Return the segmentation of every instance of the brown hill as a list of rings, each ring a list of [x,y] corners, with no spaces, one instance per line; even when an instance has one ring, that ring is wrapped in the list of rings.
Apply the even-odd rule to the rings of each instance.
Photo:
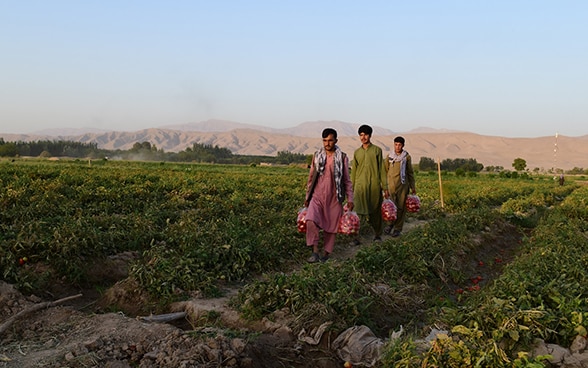
[[[485,166],[500,166],[511,170],[514,159],[519,158],[526,160],[528,169],[532,170],[536,168],[547,170],[555,167],[567,170],[574,168],[588,168],[588,135],[580,137],[558,136],[557,145],[554,137],[520,138],[510,138],[494,136],[486,136],[465,132],[431,132],[421,129],[401,134],[406,138],[406,149],[412,156],[414,162],[418,162],[422,156],[434,159],[474,158]],[[147,141],[168,152],[180,151],[195,143],[224,147],[236,154],[273,156],[282,151],[311,154],[321,146],[320,132],[314,137],[305,136],[310,128],[310,123],[304,123],[304,129],[300,129],[297,135],[291,133],[293,128],[287,130],[289,134],[280,133],[278,129],[271,131],[264,131],[256,129],[234,129],[229,131],[213,132],[186,131],[154,128],[131,132],[88,133],[74,136],[56,136],[0,134],[5,141],[25,141],[53,139],[97,143],[98,147],[111,150],[131,148],[134,143]],[[380,128],[375,130],[373,141],[386,152],[392,151],[394,134],[378,136],[377,132],[392,133]],[[339,136],[339,146],[350,155],[360,144],[357,135]],[[316,122],[322,128],[314,127],[317,133],[325,126],[323,122]]]

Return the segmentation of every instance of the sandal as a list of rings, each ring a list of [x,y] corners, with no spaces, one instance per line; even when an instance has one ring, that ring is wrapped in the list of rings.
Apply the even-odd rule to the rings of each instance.
[[[318,254],[313,252],[311,256],[307,260],[308,263],[315,263],[320,261],[320,258]]]

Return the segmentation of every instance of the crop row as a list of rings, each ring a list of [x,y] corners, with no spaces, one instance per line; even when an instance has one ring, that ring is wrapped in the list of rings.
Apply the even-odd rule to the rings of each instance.
[[[403,324],[416,330],[424,324],[449,326],[460,339],[460,345],[452,340],[425,356],[418,355],[409,339],[387,346],[386,359],[391,366],[458,366],[474,358],[488,366],[509,366],[515,352],[526,348],[535,336],[566,345],[575,335],[584,333],[588,309],[586,235],[588,190],[574,185],[557,186],[550,178],[512,179],[483,175],[472,177],[444,176],[441,190],[436,176],[417,174],[417,186],[422,205],[417,217],[427,222],[400,238],[362,248],[352,260],[300,266],[307,253],[303,236],[296,231],[295,217],[304,197],[307,169],[295,167],[258,167],[155,163],[63,161],[0,162],[0,277],[32,292],[43,288],[56,277],[74,283],[87,283],[87,275],[97,261],[124,251],[137,251],[140,257],[130,267],[130,277],[162,305],[200,290],[206,295],[217,295],[226,283],[241,282],[244,286],[233,303],[246,317],[259,318],[286,307],[301,326],[332,320],[334,329],[365,323],[383,337]],[[505,244],[489,246],[499,235],[516,245],[507,266],[501,264]],[[488,267],[485,278],[471,273],[478,267]],[[263,280],[254,277],[267,272]]]
[[[286,263],[303,259],[306,251],[303,237],[295,231],[295,213],[302,203],[307,175],[306,169],[295,167],[259,167],[102,161],[89,163],[84,161],[29,161],[1,162],[0,181],[0,241],[2,278],[33,290],[41,288],[52,277],[65,278],[74,283],[84,283],[88,271],[98,260],[123,251],[137,251],[142,256],[131,266],[131,276],[137,279],[142,287],[158,298],[178,298],[197,290],[214,295],[225,282],[245,281],[262,272],[282,269]],[[537,188],[551,188],[553,183],[548,181],[510,180],[483,177],[467,178],[449,177],[444,184],[445,206],[441,212],[438,178],[427,175],[418,175],[418,186],[423,206],[418,216],[422,218],[432,218],[487,204],[498,205],[513,197],[532,192]],[[28,261],[24,268],[19,262],[24,257]]]

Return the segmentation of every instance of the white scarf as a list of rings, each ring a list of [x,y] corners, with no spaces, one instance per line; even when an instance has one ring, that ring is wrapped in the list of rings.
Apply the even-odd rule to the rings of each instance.
[[[404,150],[398,155],[394,152],[392,152],[389,156],[389,160],[392,164],[392,165],[396,162],[400,162],[401,164],[401,168],[400,172],[401,182],[403,184],[405,184],[406,180],[406,158],[409,154]]]
[[[343,154],[339,147],[335,145],[334,174],[334,178],[335,182],[338,201],[341,203],[345,200],[345,191],[342,187],[343,167]],[[315,167],[319,174],[319,175],[323,175],[325,170],[326,160],[326,151],[322,148],[315,153],[314,161]]]

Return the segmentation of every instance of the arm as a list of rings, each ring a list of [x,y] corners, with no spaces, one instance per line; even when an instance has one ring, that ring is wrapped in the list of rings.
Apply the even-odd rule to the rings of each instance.
[[[310,168],[306,186],[306,192],[304,206],[308,208],[309,203],[309,199],[310,189],[311,188],[314,175],[316,169],[315,168],[315,163],[314,156],[313,154],[313,159],[311,164],[311,168]]]
[[[354,206],[353,202],[354,198],[353,189],[353,185],[350,177],[349,170],[349,161],[346,155],[343,157],[345,157],[343,163],[343,180],[345,188],[347,199],[347,206],[350,212],[351,211],[352,211]]]
[[[352,161],[351,174],[350,178],[352,183],[352,189],[355,190],[355,186],[357,169],[357,161],[355,153],[354,154]]]
[[[379,171],[381,189],[384,193],[384,198],[389,198],[389,194],[387,176],[387,168],[385,164],[386,164],[388,160],[387,159],[385,163],[384,161],[384,157],[381,149],[380,148],[378,154],[377,152],[378,168],[378,173]]]
[[[416,190],[414,172],[412,164],[411,156],[409,155],[408,154],[406,165],[407,165],[406,170],[407,180],[410,188],[413,195],[416,194]]]

